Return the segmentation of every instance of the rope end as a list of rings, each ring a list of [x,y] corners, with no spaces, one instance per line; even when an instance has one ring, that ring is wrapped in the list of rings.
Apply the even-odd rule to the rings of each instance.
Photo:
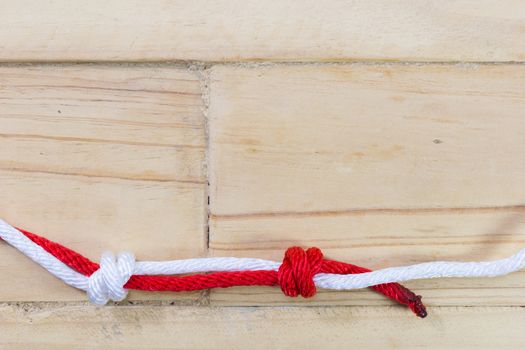
[[[409,306],[412,311],[419,317],[421,318],[425,318],[428,314],[426,308],[422,302],[422,300],[421,302],[422,296],[418,295],[415,295],[409,302]]]

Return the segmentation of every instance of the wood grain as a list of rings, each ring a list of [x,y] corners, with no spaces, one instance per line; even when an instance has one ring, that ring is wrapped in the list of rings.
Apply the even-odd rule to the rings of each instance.
[[[525,64],[525,2],[517,0],[490,1],[380,0],[367,1],[231,0],[216,2],[201,0],[92,0],[88,2],[59,0],[0,0],[0,218],[67,245],[97,261],[103,250],[133,250],[139,259],[172,259],[203,256],[245,256],[281,260],[284,249],[292,245],[320,246],[328,257],[376,268],[434,260],[488,260],[506,256],[525,246]],[[411,281],[406,285],[424,296],[430,315],[424,321],[369,290],[318,293],[314,299],[286,298],[278,288],[237,288],[189,293],[130,293],[130,301],[101,308],[89,304],[84,293],[70,288],[0,241],[0,349],[269,349],[368,348],[511,349],[522,347],[525,297],[525,271],[494,279],[450,279]]]
[[[341,259],[373,268],[435,260],[484,260],[501,258],[517,251],[525,241],[525,187],[523,183],[525,144],[522,112],[525,108],[525,68],[520,65],[372,65],[354,64],[328,66],[214,67],[211,74],[210,119],[210,248],[213,255],[260,256],[280,260],[284,249],[291,245],[320,246],[330,258]],[[523,273],[508,278],[487,280],[421,281],[409,285],[423,290],[428,303],[438,305],[518,305],[524,304]],[[221,304],[262,304],[285,301],[282,296],[268,289],[239,289],[212,291],[211,301]],[[326,293],[318,297],[317,303],[375,304],[377,300],[363,291],[346,301],[340,293]]]
[[[205,146],[204,121],[199,79],[185,68],[142,66],[49,66],[0,67],[0,190],[2,201],[0,216],[12,224],[34,231],[98,260],[103,250],[130,250],[136,253],[138,259],[169,259],[204,255],[206,247],[206,181],[203,169]],[[68,287],[3,243],[0,247],[0,275],[12,282],[0,284],[0,300],[84,300],[86,296]],[[170,297],[197,299],[197,293]],[[158,298],[159,294],[147,294],[147,299]],[[146,294],[134,294],[135,298],[145,298]]]
[[[221,2],[172,0],[110,0],[95,0],[87,2],[60,0],[13,0],[0,2],[0,61],[157,61],[176,60],[216,62],[253,60],[260,61],[334,61],[357,60],[450,61],[525,61],[525,4],[520,0],[486,1],[467,0],[448,2],[402,0],[346,1],[304,1],[294,0],[250,1],[230,0]]]
[[[509,326],[522,324],[525,320],[525,310],[516,307],[464,308],[447,307],[431,309],[429,318],[422,320],[407,314],[406,310],[399,308],[357,307],[267,308],[149,307],[145,306],[96,308],[91,306],[48,306],[43,308],[32,306],[0,306],[0,321],[2,328],[0,335],[0,346],[7,349],[91,349],[105,347],[116,349],[245,349],[247,344],[254,349],[282,348],[339,349],[350,346],[358,348],[391,348],[416,349],[432,347],[442,349],[515,349],[522,345],[522,328]]]

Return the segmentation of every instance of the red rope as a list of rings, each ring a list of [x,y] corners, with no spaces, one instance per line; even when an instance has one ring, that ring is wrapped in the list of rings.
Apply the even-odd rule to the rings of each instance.
[[[157,276],[133,275],[124,287],[130,289],[153,291],[192,291],[215,288],[224,288],[236,286],[272,286],[279,285],[285,295],[293,297],[300,295],[306,298],[316,295],[316,289],[313,278],[317,273],[352,274],[370,272],[371,270],[351,264],[324,259],[321,250],[317,248],[310,248],[306,251],[298,247],[291,247],[286,251],[283,262],[278,271],[265,270],[232,272],[218,272],[206,274],[195,274],[187,276]],[[80,273],[89,276],[99,269],[99,265],[78,253],[66,247],[30,232],[19,229],[27,237],[68,266]],[[420,296],[416,295],[408,289],[397,283],[389,283],[369,287],[374,290],[399,303],[407,306],[419,317],[426,317],[427,313]]]

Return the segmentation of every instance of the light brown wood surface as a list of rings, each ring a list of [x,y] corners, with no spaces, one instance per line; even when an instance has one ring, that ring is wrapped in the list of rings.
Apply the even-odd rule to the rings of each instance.
[[[284,1],[130,1],[0,0],[0,218],[70,247],[97,261],[104,250],[132,250],[140,260],[214,256],[260,257],[280,260],[287,246],[320,246],[328,257],[376,268],[434,260],[490,260],[507,256],[525,246],[525,3],[521,1]],[[425,321],[369,290],[319,293],[313,300],[285,298],[278,288],[237,288],[177,294],[131,292],[128,301],[102,308],[89,305],[84,294],[65,285],[0,241],[0,349],[114,349],[245,349],[447,348],[456,349],[514,349],[523,347],[525,272],[497,278],[423,280],[406,283],[431,307]]]
[[[212,254],[254,256],[281,259],[283,245],[320,246],[331,259],[346,259],[372,269],[434,260],[487,260],[501,258],[516,252],[525,241],[525,188],[522,179],[525,168],[525,133],[523,112],[525,108],[525,70],[523,66],[447,65],[354,65],[325,66],[217,67],[211,71],[210,120],[210,247]],[[478,304],[523,305],[523,272],[504,279],[459,280],[409,283],[433,296],[427,302],[439,305],[473,305]],[[286,300],[271,289],[237,289],[212,291],[212,300],[237,304],[240,300],[257,304]],[[339,292],[322,294],[318,301],[345,300]],[[364,300],[351,298],[342,303],[369,303],[368,295]],[[461,293],[454,290],[463,285]]]
[[[200,84],[195,74],[183,68],[126,67],[108,66],[17,66],[0,68],[0,191],[2,199],[1,217],[11,223],[42,234],[97,260],[104,250],[133,250],[139,259],[165,259],[205,255],[206,243],[205,215],[206,181],[203,169],[205,137]],[[84,300],[85,295],[66,286],[5,244],[0,246],[0,274],[12,283],[0,283],[0,300]]]
[[[16,347],[22,349],[70,349],[73,343],[77,349],[93,349],[102,347],[116,349],[244,349],[248,346],[254,349],[291,349],[348,348],[424,349],[428,348],[447,349],[516,349],[511,344],[523,344],[523,329],[517,325],[525,323],[525,310],[517,307],[500,307],[480,308],[452,307],[432,308],[433,319],[424,320],[406,317],[404,310],[393,307],[323,307],[301,308],[290,307],[260,308],[231,307],[227,308],[179,307],[146,307],[142,306],[97,308],[82,306],[0,306],[0,322],[5,333],[3,344],[7,347]]]
[[[518,0],[473,0],[451,1],[417,0],[330,1],[274,0],[266,1],[246,0],[207,1],[203,0],[92,0],[88,2],[77,0],[2,0],[0,4],[0,61],[136,61],[195,60],[212,62],[258,60],[285,61],[407,60],[424,61],[521,61],[525,59],[525,2]]]

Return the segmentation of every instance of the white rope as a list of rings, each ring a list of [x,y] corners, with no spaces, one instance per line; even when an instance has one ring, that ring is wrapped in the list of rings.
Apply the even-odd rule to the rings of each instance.
[[[22,233],[4,221],[0,219],[0,238],[1,238],[38,264],[42,266],[52,274],[67,284],[76,288],[83,290],[87,290],[88,284],[88,278],[70,268],[57,259],[51,254],[47,252],[41,247],[33,242]]]
[[[111,252],[104,252],[101,257],[100,268],[89,277],[84,276],[63,263],[51,254],[25,236],[22,232],[0,219],[0,238],[5,241],[70,286],[86,291],[88,295],[89,300],[98,305],[105,305],[109,300],[116,301],[122,301],[128,293],[123,287],[132,275],[171,275],[215,271],[278,270],[280,263],[261,259],[224,257],[190,259],[167,261],[151,261],[135,262],[133,254],[124,252],[115,257]]]
[[[101,258],[100,269],[88,277],[78,273],[33,242],[18,230],[0,219],[0,238],[1,238],[70,286],[86,291],[91,302],[103,305],[110,300],[117,301],[123,300],[128,293],[123,287],[133,274],[142,275],[172,275],[203,272],[220,271],[278,270],[280,263],[261,259],[225,257],[205,258],[165,261],[148,261],[136,262],[132,253],[121,253],[116,257],[110,253],[104,253]],[[349,275],[327,274],[318,274],[313,278],[317,287],[328,289],[344,290],[364,288],[380,284],[420,279],[447,277],[490,277],[501,276],[525,268],[525,248],[514,255],[504,259],[487,262],[430,262],[408,266],[388,268],[366,273]]]
[[[218,257],[211,258],[197,258],[180,260],[164,261],[149,261],[137,262],[135,266],[135,270],[134,274],[143,275],[170,275],[205,272],[220,271],[238,271],[261,270],[278,270],[280,263],[267,260],[252,258]]]
[[[340,290],[364,288],[375,285],[386,283],[409,281],[407,280],[453,277],[493,277],[506,275],[519,270],[525,268],[525,249],[522,250],[508,258],[486,262],[449,262],[443,261],[423,263],[409,266],[387,268],[366,273],[350,275],[320,274],[316,275],[314,279],[317,286],[323,288]]]

